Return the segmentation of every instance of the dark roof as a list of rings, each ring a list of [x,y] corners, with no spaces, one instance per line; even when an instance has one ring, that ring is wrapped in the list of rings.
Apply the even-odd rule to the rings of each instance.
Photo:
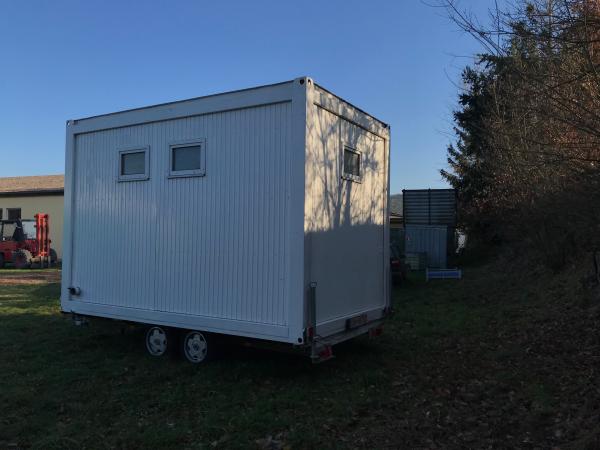
[[[390,224],[394,224],[395,225],[404,223],[402,215],[395,213],[390,211],[389,220]]]
[[[64,175],[47,175],[43,176],[6,177],[0,179],[0,196],[35,195],[55,195],[64,193]]]

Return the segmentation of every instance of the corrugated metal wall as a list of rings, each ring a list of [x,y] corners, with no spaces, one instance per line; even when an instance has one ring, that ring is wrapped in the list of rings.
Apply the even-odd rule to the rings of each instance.
[[[448,231],[446,226],[415,225],[409,224],[405,224],[405,253],[427,253],[427,267],[434,268],[447,268],[447,239]]]
[[[291,102],[77,135],[75,147],[72,284],[82,287],[81,301],[281,325],[287,325],[287,297],[286,286],[289,216],[287,200],[289,192],[291,137]],[[168,178],[170,142],[206,138],[206,177]],[[150,179],[145,181],[117,182],[119,148],[137,146],[150,146]],[[113,270],[96,270],[107,265]]]
[[[403,214],[405,224],[434,225],[445,225],[451,227],[456,227],[456,195],[454,189],[426,189],[422,190],[403,190]]]

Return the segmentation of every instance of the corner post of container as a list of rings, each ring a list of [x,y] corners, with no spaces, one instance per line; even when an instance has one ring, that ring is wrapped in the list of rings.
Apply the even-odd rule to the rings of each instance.
[[[71,296],[69,292],[69,286],[71,286],[72,280],[73,231],[74,194],[75,148],[75,144],[77,121],[73,120],[66,121],[65,162],[64,197],[64,215],[63,238],[62,272],[61,291],[61,310],[65,312],[70,312],[69,303]]]
[[[387,133],[384,145],[386,180],[385,187],[386,191],[384,197],[385,201],[384,212],[384,247],[383,251],[384,277],[384,288],[388,290],[383,301],[387,302],[385,310],[387,311],[392,307],[393,299],[392,281],[390,263],[390,193],[390,176],[391,170],[390,166],[391,158],[391,131],[390,126],[388,123],[386,126]]]
[[[288,199],[289,209],[289,226],[288,265],[290,272],[288,284],[289,338],[297,344],[303,345],[306,338],[305,333],[307,307],[306,303],[307,269],[308,258],[306,253],[310,247],[306,243],[305,220],[305,205],[306,155],[309,138],[310,115],[313,101],[312,95],[314,84],[311,78],[304,76],[295,79],[291,82],[292,118],[292,146],[290,158],[290,175]]]

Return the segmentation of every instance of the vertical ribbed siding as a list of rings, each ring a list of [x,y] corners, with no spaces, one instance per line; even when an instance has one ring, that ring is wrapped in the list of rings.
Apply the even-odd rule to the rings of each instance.
[[[383,139],[318,106],[312,110],[306,163],[305,230],[310,251],[310,280],[317,283],[317,322],[325,322],[383,306],[386,302],[384,280],[385,261],[384,256],[385,208],[387,177],[385,146]],[[361,174],[360,183],[343,178],[343,154],[345,145],[361,153]]]
[[[405,253],[426,253],[427,257],[426,265],[430,268],[447,268],[447,251],[448,227],[444,226],[416,225],[409,224],[405,224]]]
[[[86,283],[83,298],[95,302],[107,298],[113,299],[111,304],[122,306],[143,307],[147,301],[147,293],[144,289],[124,290],[127,285],[147,286],[152,284],[155,274],[151,263],[154,259],[153,251],[144,237],[152,234],[156,218],[156,209],[152,205],[151,191],[145,181],[118,183],[118,149],[135,143],[144,146],[150,143],[139,127],[119,131],[115,130],[80,136],[77,141],[76,166],[80,169],[75,178],[75,196],[76,200],[73,231],[74,249],[72,264],[74,268],[75,280]],[[143,213],[139,205],[149,205]]]
[[[135,126],[80,135],[76,143],[74,224],[73,229],[73,282],[82,288],[82,300],[97,303],[280,325],[287,325],[286,256],[289,229],[288,209],[291,139],[291,102]],[[168,178],[170,142],[206,138],[206,177]],[[118,182],[118,149],[135,145],[150,146],[150,179],[145,181]]]

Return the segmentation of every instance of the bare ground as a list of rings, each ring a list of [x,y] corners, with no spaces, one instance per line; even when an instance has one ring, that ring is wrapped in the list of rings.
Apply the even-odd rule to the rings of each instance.
[[[54,269],[50,269],[46,270],[0,270],[0,285],[41,285],[49,283],[56,283],[60,282],[61,276],[61,271]]]

